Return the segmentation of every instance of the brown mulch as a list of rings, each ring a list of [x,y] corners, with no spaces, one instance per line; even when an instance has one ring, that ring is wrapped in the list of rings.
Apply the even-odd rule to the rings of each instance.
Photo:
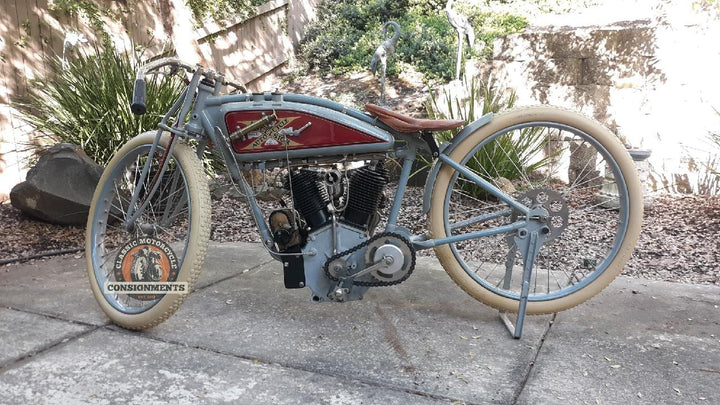
[[[708,196],[682,195],[684,196],[658,195],[652,201],[650,207],[646,208],[642,229],[637,246],[625,270],[627,274],[643,278],[691,283],[720,285],[720,195]]]
[[[685,196],[659,195],[654,198],[651,206],[646,209],[642,232],[633,255],[623,272],[627,275],[639,278],[699,284],[720,285],[720,196]],[[84,247],[84,228],[54,225],[27,217],[9,204],[0,204],[0,232],[3,236],[3,242],[0,246],[0,263],[53,251]],[[226,242],[259,242],[260,240],[244,199],[234,196],[232,191],[214,194],[211,240]],[[426,221],[419,209],[404,209],[400,222],[415,224],[413,231],[419,231]],[[422,191],[413,187],[408,194],[408,207],[421,206]]]
[[[0,263],[50,252],[61,251],[71,249],[83,248],[85,231],[84,227],[54,225],[28,217],[8,203],[2,203],[0,207],[0,232],[2,243],[0,243]]]

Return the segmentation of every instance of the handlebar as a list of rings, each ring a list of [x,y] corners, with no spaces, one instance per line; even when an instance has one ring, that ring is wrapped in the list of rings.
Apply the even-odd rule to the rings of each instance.
[[[194,73],[198,71],[207,79],[214,81],[219,80],[222,85],[229,86],[241,91],[247,92],[247,88],[242,84],[224,80],[224,76],[211,70],[207,70],[200,65],[190,65],[177,58],[168,57],[159,59],[148,63],[140,67],[136,74],[136,78],[134,83],[131,110],[136,115],[143,115],[146,111],[146,89],[145,76],[150,73],[166,66],[171,66],[174,71],[180,68],[189,73]]]
[[[146,84],[144,78],[136,78],[133,89],[133,97],[131,106],[131,110],[133,114],[137,115],[141,115],[145,114],[146,110]]]

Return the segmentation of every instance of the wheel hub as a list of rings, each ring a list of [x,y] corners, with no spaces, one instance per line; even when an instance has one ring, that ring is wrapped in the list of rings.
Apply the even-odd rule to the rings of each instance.
[[[536,188],[528,191],[519,195],[516,199],[536,212],[541,211],[544,215],[537,216],[532,218],[539,219],[549,230],[544,241],[548,242],[555,239],[561,235],[568,225],[569,211],[567,203],[561,194],[549,188]]]

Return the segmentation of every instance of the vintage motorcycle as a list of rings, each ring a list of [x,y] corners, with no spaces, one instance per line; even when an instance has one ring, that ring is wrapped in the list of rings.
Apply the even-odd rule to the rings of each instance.
[[[136,115],[146,112],[145,77],[159,72],[184,75],[186,86],[155,131],[133,137],[110,161],[97,186],[87,224],[86,255],[92,290],[103,311],[117,324],[129,329],[143,329],[162,323],[178,309],[200,275],[209,240],[211,200],[201,157],[210,147],[223,160],[232,180],[246,197],[266,250],[282,264],[285,288],[310,288],[312,302],[341,302],[361,299],[367,289],[400,284],[415,271],[417,250],[432,248],[447,273],[467,294],[505,313],[517,313],[516,327],[503,316],[514,337],[520,337],[525,314],[554,313],[582,303],[605,288],[622,270],[636,243],[642,219],[642,191],[634,165],[624,145],[600,123],[576,113],[548,106],[526,107],[486,116],[466,125],[462,121],[417,119],[368,103],[363,112],[329,100],[304,95],[275,93],[252,94],[215,71],[167,57],[144,65],[137,73],[131,109]],[[421,152],[432,160],[424,191],[422,207],[403,207],[403,198],[414,163]],[[274,210],[262,210],[255,196],[259,185],[252,174],[273,172],[285,193]],[[417,234],[397,224],[401,209],[420,209],[427,215],[429,231]],[[386,218],[380,218],[389,180],[386,161],[402,162],[394,198],[388,198]],[[451,140],[438,145],[432,133],[461,128]]]

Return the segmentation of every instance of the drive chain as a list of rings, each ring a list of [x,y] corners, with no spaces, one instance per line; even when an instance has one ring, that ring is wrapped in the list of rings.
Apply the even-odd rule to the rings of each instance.
[[[333,281],[339,281],[341,280],[330,273],[329,266],[332,262],[343,257],[351,254],[367,246],[377,240],[388,236],[396,238],[402,241],[409,249],[411,253],[411,260],[410,267],[405,276],[400,279],[393,281],[370,281],[352,280],[353,285],[373,287],[388,286],[396,285],[406,280],[413,272],[416,262],[416,256],[415,251],[408,239],[403,236],[396,233],[388,232],[382,232],[370,238],[364,242],[344,251],[334,255],[327,260],[323,267],[326,276]]]

